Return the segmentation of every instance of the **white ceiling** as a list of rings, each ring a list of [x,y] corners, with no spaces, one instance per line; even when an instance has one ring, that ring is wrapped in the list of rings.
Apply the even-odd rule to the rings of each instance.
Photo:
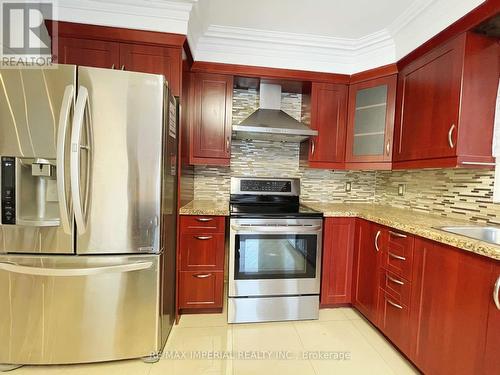
[[[69,21],[186,34],[195,60],[350,74],[394,62],[408,53],[486,0],[120,0],[58,0],[58,13],[54,18]]]
[[[294,33],[346,38],[359,38],[376,32],[384,28],[406,10],[414,0],[279,0],[275,1],[265,0],[199,0],[199,4],[205,2],[209,4],[208,11],[204,16],[208,18],[210,24]]]

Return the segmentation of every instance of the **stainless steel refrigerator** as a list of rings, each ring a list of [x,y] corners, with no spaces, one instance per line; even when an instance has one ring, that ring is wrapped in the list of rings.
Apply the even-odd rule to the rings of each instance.
[[[59,364],[93,362],[142,357],[154,359],[162,350],[174,321],[175,291],[177,105],[163,76],[105,69],[60,65],[49,69],[0,69],[0,179],[1,185],[0,264],[0,364]]]

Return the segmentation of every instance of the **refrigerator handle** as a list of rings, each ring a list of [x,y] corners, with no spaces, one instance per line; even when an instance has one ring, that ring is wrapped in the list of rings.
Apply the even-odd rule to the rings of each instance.
[[[71,228],[70,215],[71,209],[68,203],[66,192],[66,145],[66,141],[71,113],[73,107],[74,95],[74,85],[69,85],[65,88],[58,125],[57,148],[56,163],[57,185],[57,190],[59,203],[59,207],[62,226],[65,233],[71,234]]]
[[[105,274],[130,272],[148,269],[154,264],[150,261],[146,262],[139,262],[127,264],[87,268],[76,268],[72,269],[68,268],[50,268],[34,267],[19,265],[8,262],[0,262],[0,270],[20,274],[34,276],[63,277],[68,277],[85,276]]]
[[[89,102],[88,90],[84,86],[80,86],[75,108],[71,141],[70,173],[71,177],[71,189],[75,218],[77,226],[78,234],[82,234],[86,232],[86,225],[87,209],[89,202],[90,181],[91,177],[90,173],[92,160],[91,156],[92,150],[91,146],[92,142],[90,111],[88,110]],[[84,150],[87,154],[86,173],[84,196],[84,200],[82,200],[81,183],[81,154]],[[87,144],[82,145],[82,133],[85,121],[85,129],[87,137]]]

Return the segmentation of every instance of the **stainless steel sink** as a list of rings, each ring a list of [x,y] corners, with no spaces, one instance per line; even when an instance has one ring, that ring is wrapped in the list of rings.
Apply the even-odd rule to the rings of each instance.
[[[461,235],[494,244],[500,245],[500,228],[487,226],[449,226],[447,227],[440,227],[441,230],[452,233]]]

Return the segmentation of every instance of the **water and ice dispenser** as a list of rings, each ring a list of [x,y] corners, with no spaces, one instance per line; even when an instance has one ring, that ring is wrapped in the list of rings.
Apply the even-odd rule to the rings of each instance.
[[[3,225],[17,225],[41,227],[50,226],[60,226],[59,204],[57,190],[55,160],[25,158],[1,157],[1,217]]]

